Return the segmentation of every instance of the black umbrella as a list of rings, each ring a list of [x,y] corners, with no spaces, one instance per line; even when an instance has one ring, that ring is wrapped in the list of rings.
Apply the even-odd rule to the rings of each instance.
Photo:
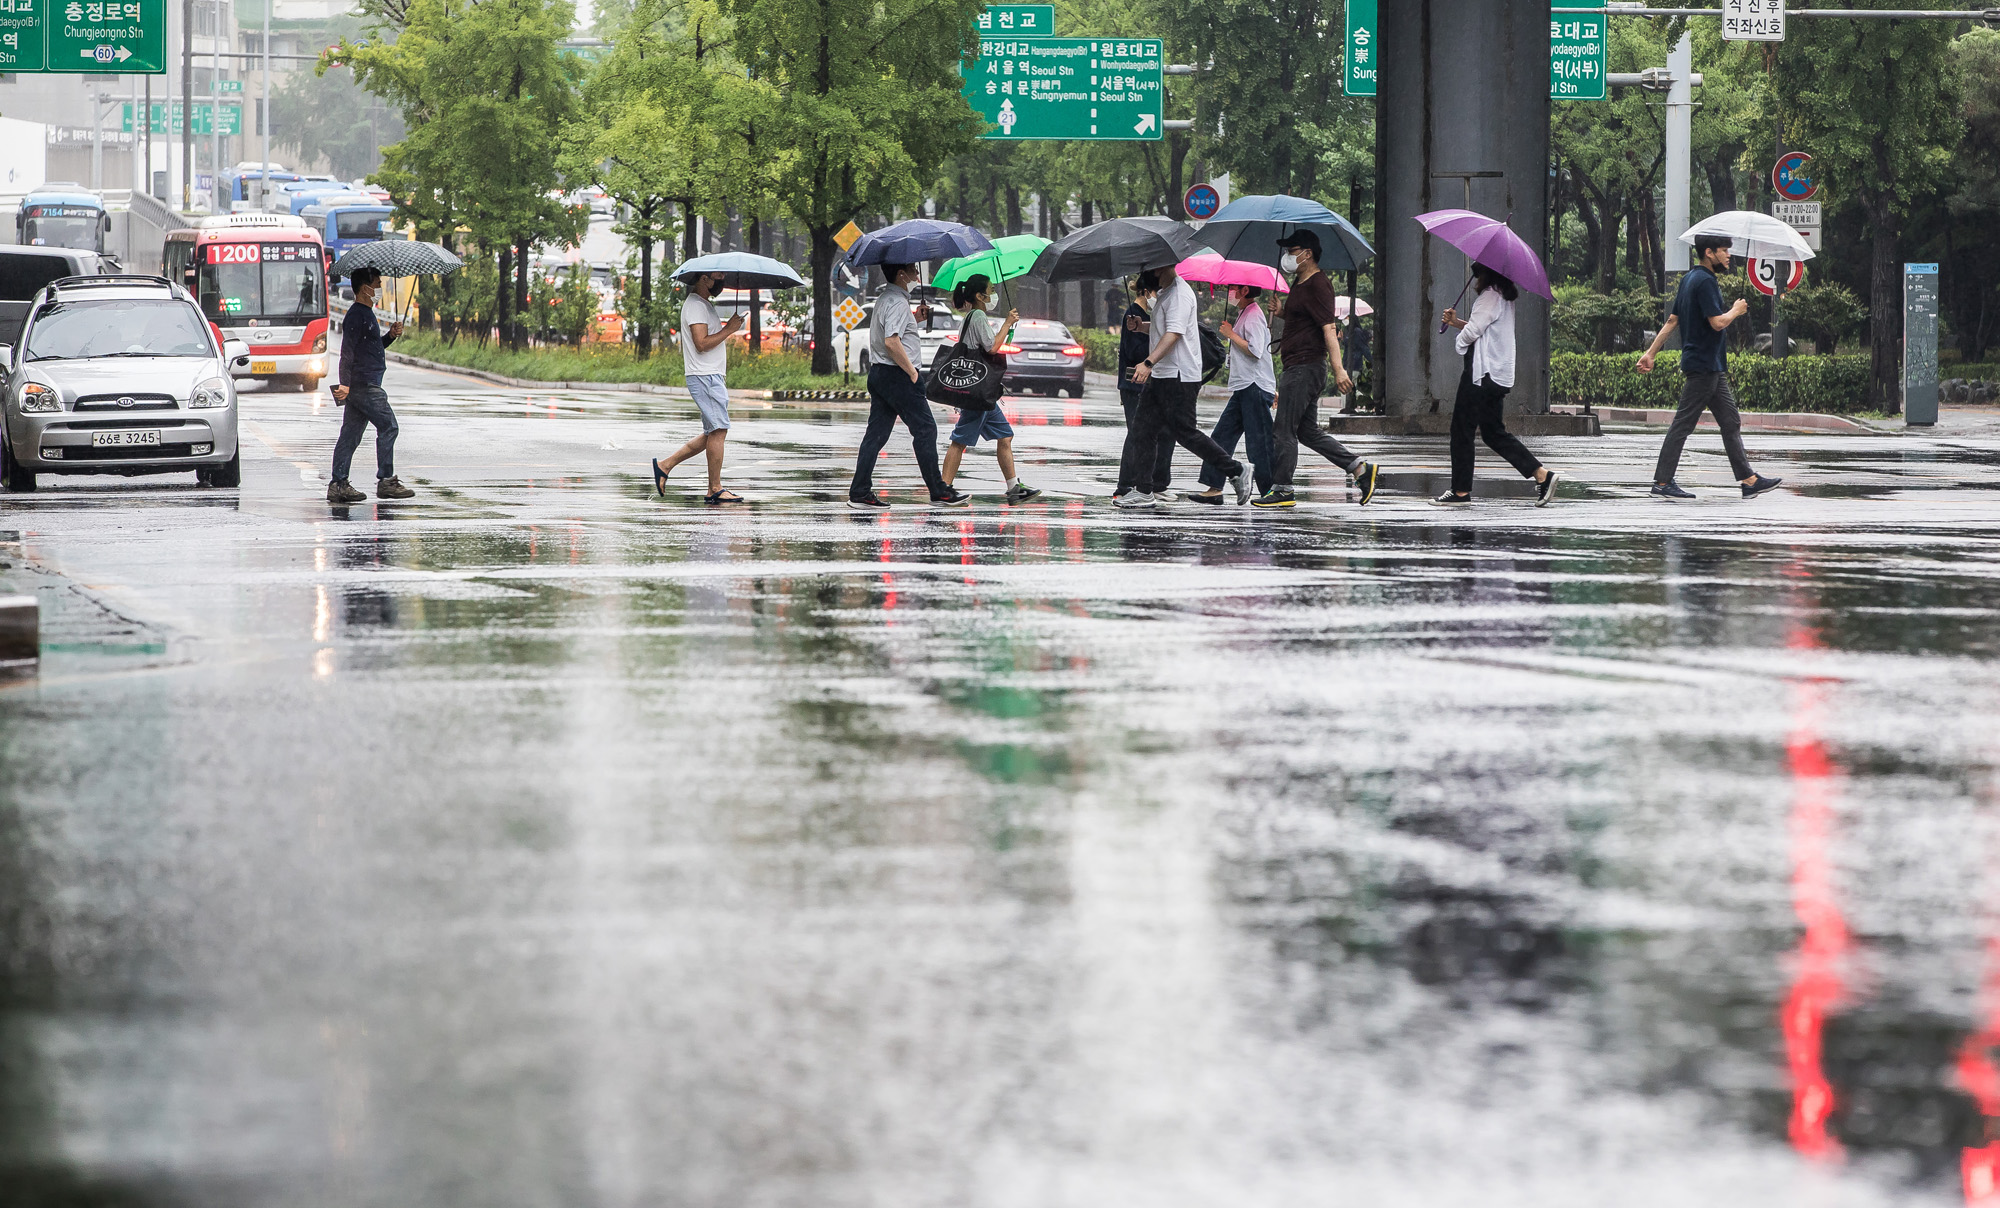
[[[368,268],[377,269],[386,277],[426,276],[451,273],[462,266],[461,258],[441,246],[432,243],[384,239],[363,244],[341,255],[332,266],[331,273],[335,276],[351,276],[357,269]]]
[[[1119,218],[1082,228],[1043,249],[1030,274],[1052,282],[1117,277],[1179,263],[1183,259],[1210,250],[1197,239],[1195,231],[1182,222],[1166,217]]]

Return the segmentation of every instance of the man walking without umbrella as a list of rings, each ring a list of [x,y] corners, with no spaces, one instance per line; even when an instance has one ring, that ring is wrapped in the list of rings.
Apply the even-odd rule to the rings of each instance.
[[[1322,243],[1313,231],[1301,229],[1276,241],[1285,251],[1281,267],[1296,276],[1281,313],[1284,324],[1279,346],[1283,371],[1278,381],[1272,464],[1273,486],[1254,501],[1255,507],[1288,508],[1295,505],[1294,481],[1301,442],[1353,475],[1363,505],[1373,499],[1379,476],[1379,467],[1358,457],[1318,425],[1318,400],[1326,384],[1329,355],[1338,391],[1350,393],[1353,382],[1343,366],[1336,295],[1330,279],[1319,267]]]
[[[936,423],[922,389],[918,386],[921,342],[907,288],[919,278],[915,265],[883,264],[882,269],[889,283],[877,296],[870,325],[871,365],[868,380],[871,408],[850,488],[849,506],[857,510],[886,510],[890,505],[873,489],[872,474],[878,457],[899,418],[910,433],[919,469],[929,490],[931,502],[943,506],[965,506],[970,497],[944,482],[939,466]]]
[[[1192,290],[1171,264],[1151,270],[1161,289],[1150,322],[1148,356],[1133,368],[1133,378],[1143,389],[1128,430],[1121,460],[1119,494],[1114,495],[1113,505],[1127,509],[1156,507],[1166,484],[1155,465],[1159,446],[1177,442],[1225,475],[1235,491],[1239,505],[1250,498],[1246,468],[1197,427],[1196,402],[1203,378],[1196,299]]]
[[[1696,427],[1704,410],[1713,411],[1726,453],[1744,498],[1752,498],[1777,487],[1782,479],[1760,475],[1750,466],[1741,436],[1740,416],[1728,376],[1724,350],[1727,328],[1749,308],[1743,299],[1726,308],[1715,273],[1729,271],[1731,240],[1726,236],[1703,234],[1693,239],[1699,265],[1683,276],[1668,319],[1636,366],[1638,373],[1651,373],[1659,350],[1676,330],[1684,330],[1681,357],[1684,384],[1679,405],[1657,459],[1651,495],[1672,501],[1696,498],[1677,484],[1676,473],[1685,442]]]
[[[400,427],[381,384],[386,368],[385,348],[402,333],[401,321],[392,324],[385,336],[377,321],[372,305],[383,277],[379,269],[359,268],[350,275],[354,301],[342,321],[342,341],[338,367],[338,382],[331,394],[346,409],[334,451],[327,497],[329,503],[350,504],[366,500],[366,494],[349,484],[351,462],[368,424],[377,429],[377,498],[406,500],[415,494],[394,475],[393,450]]]

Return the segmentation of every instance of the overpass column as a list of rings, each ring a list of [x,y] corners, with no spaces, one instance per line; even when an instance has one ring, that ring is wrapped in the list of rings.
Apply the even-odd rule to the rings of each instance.
[[[1448,335],[1439,335],[1437,316],[1457,295],[1469,269],[1465,256],[1425,234],[1412,216],[1429,210],[1464,207],[1507,220],[1538,254],[1546,257],[1549,181],[1549,0],[1388,0],[1379,9],[1378,177],[1381,196],[1377,234],[1385,403],[1390,415],[1450,411],[1462,365]],[[1517,378],[1508,411],[1547,411],[1548,304],[1525,292],[1517,308]]]

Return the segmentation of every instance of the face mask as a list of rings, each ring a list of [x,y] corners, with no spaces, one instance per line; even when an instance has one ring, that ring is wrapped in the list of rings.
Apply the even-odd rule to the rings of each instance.
[[[1287,251],[1281,258],[1281,266],[1284,272],[1296,272],[1299,266],[1298,258],[1294,253]]]

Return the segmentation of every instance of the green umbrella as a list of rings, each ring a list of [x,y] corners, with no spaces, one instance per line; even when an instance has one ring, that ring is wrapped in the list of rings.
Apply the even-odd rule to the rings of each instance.
[[[995,284],[1027,275],[1040,253],[1052,241],[1030,234],[1024,234],[994,239],[992,249],[971,255],[947,260],[940,268],[930,284],[940,289],[950,290],[963,280],[976,275],[984,275]]]

